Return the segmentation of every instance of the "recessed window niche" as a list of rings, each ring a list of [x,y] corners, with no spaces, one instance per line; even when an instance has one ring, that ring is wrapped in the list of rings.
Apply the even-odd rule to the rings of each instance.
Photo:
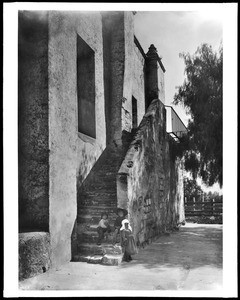
[[[96,129],[95,106],[95,54],[93,50],[89,46],[78,34],[77,37],[77,88],[78,110],[78,132],[82,133],[93,138],[96,138]]]

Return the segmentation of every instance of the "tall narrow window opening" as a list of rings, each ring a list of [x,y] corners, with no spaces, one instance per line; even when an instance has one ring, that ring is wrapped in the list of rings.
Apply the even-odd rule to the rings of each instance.
[[[95,108],[95,53],[81,37],[77,34],[77,86],[78,108],[78,131],[91,137],[96,139],[96,131]]]
[[[133,96],[132,98],[132,128],[135,129],[138,127],[138,123],[137,108],[137,101]]]

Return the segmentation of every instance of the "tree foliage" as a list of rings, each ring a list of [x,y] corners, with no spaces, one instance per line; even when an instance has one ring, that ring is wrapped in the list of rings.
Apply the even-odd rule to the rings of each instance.
[[[184,155],[185,161],[185,166],[186,170],[191,172],[194,178],[200,176],[205,184],[210,186],[217,182],[222,186],[222,92],[222,82],[223,50],[221,45],[218,52],[214,52],[211,46],[207,44],[202,44],[193,55],[183,53],[179,56],[184,59],[186,78],[182,86],[178,87],[178,90],[174,97],[174,104],[182,104],[191,118],[188,124],[188,135],[183,142],[185,147]]]
[[[217,191],[211,192],[212,191],[207,192],[203,190],[201,186],[198,184],[196,180],[188,177],[184,177],[184,197],[189,201],[193,200],[194,197],[196,202],[201,201],[209,201],[213,200],[217,201],[221,201],[223,198]]]
[[[195,179],[185,178],[184,179],[184,198],[185,196],[188,200],[191,199],[191,201],[194,197],[197,200],[199,200],[199,197],[202,193],[203,195],[203,190],[201,188],[197,183]]]

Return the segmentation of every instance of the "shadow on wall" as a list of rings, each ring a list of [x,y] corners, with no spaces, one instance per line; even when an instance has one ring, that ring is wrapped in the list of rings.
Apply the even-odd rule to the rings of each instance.
[[[86,194],[91,193],[98,195],[98,188],[100,194],[102,191],[107,190],[111,188],[111,202],[115,202],[117,208],[117,196],[116,183],[114,180],[114,176],[116,177],[118,170],[122,160],[122,154],[124,150],[121,146],[112,145],[108,145],[104,150],[96,162],[83,182],[83,184],[78,178],[77,195],[77,208],[78,214],[82,211],[82,207],[86,206],[98,206],[98,200],[100,200],[101,195],[96,196],[96,197],[89,200],[89,198],[86,205]],[[72,245],[72,257],[77,253],[77,226],[80,221],[78,223],[78,218],[76,218],[75,223],[71,237]],[[87,165],[87,157],[85,154],[86,163]]]
[[[96,172],[99,170],[102,164],[106,159],[108,155],[108,150],[106,147],[85,179],[84,182],[82,176],[83,175],[79,175],[77,179],[77,208],[81,203],[81,194],[84,190],[85,187],[86,189],[87,184],[91,184],[94,180]],[[73,230],[71,236],[71,253],[72,257],[77,254],[77,215],[74,223]],[[89,157],[86,152],[85,154],[84,148],[82,151],[82,155],[83,161],[82,165],[87,165],[89,161]],[[87,171],[86,168],[85,171]]]

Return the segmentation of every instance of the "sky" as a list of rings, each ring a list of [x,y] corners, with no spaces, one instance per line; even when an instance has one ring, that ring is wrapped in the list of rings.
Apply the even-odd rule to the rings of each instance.
[[[210,44],[214,50],[218,50],[221,42],[223,33],[222,27],[222,16],[220,12],[217,11],[214,13],[206,11],[146,11],[139,11],[135,16],[135,34],[146,54],[150,45],[154,44],[158,51],[159,56],[162,57],[163,64],[166,70],[165,77],[165,104],[173,106],[173,107],[186,126],[190,117],[186,113],[184,109],[181,105],[176,106],[172,103],[174,95],[177,91],[176,87],[182,85],[184,80],[184,61],[179,57],[179,53],[186,52],[193,54],[201,44],[206,43]],[[221,193],[218,183],[208,189],[198,178],[198,184],[200,184],[205,191],[217,191]]]
[[[212,45],[213,49],[218,50],[222,37],[222,27],[221,14],[216,13],[216,14],[198,11],[189,12],[181,11],[171,11],[147,12],[139,11],[135,16],[135,34],[139,41],[145,53],[148,51],[150,44],[154,44],[158,51],[159,56],[162,57],[163,64],[166,70],[165,77],[165,105],[172,105],[181,118],[185,125],[187,125],[189,117],[185,113],[184,109],[180,106],[174,106],[172,103],[174,95],[177,90],[176,87],[182,85],[184,78],[184,61],[179,57],[179,53],[186,52],[193,54],[202,43],[207,43]]]

